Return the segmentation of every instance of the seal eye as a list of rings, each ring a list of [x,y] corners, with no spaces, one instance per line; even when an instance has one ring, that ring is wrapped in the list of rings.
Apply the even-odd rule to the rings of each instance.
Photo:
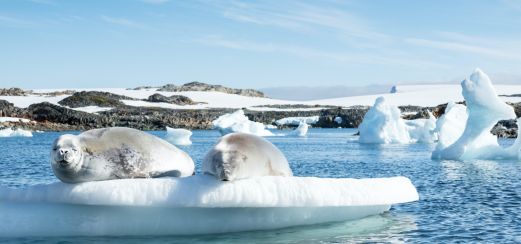
[[[77,152],[78,150],[74,148],[73,147],[72,151]]]
[[[59,150],[56,148],[51,149],[54,151],[55,151]]]

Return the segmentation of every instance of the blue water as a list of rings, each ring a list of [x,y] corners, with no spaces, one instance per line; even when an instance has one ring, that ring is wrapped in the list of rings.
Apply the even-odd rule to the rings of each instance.
[[[197,242],[248,243],[311,243],[322,242],[326,243],[361,242],[431,242],[436,243],[459,242],[486,242],[490,243],[521,242],[521,162],[514,160],[494,161],[476,160],[463,162],[459,161],[438,161],[429,159],[433,145],[427,144],[393,145],[362,145],[357,142],[357,137],[351,135],[357,131],[350,129],[310,129],[307,138],[285,137],[268,137],[287,156],[295,176],[339,177],[361,178],[394,176],[402,175],[410,178],[420,194],[420,201],[406,204],[396,205],[387,213],[355,221],[289,228],[279,230],[248,232],[198,236],[186,236],[102,237],[84,237],[0,239],[0,241],[23,242],[60,242],[67,243],[100,242],[135,243],[150,242],[154,243]],[[48,162],[50,147],[53,140],[63,133],[35,133],[33,138],[0,138],[0,186],[18,187],[58,181],[52,173]],[[197,164],[197,170],[204,155],[220,136],[216,131],[195,131],[192,137],[193,145],[181,148],[189,153]],[[514,141],[505,139],[499,142],[508,145]],[[150,132],[163,138],[165,132]]]

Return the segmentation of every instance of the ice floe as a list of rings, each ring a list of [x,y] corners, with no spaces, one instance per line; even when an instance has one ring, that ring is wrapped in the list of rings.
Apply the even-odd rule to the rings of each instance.
[[[266,129],[264,124],[258,122],[250,121],[248,117],[245,115],[243,110],[237,110],[236,112],[225,114],[212,121],[213,128],[218,129],[221,134],[223,135],[235,132],[239,132],[252,134],[260,136],[275,136],[272,132]]]
[[[31,131],[26,130],[18,128],[14,129],[10,128],[3,128],[5,129],[0,129],[0,137],[31,137],[33,136]]]
[[[299,126],[290,133],[288,134],[291,136],[298,136],[302,137],[307,135],[308,129],[308,124],[304,122],[300,122]]]
[[[190,145],[193,143],[192,142],[190,138],[192,136],[192,132],[190,130],[179,128],[172,128],[167,126],[166,129],[167,133],[165,139],[169,142],[175,145]]]
[[[292,125],[297,126],[302,122],[307,124],[310,125],[317,123],[319,120],[319,116],[311,116],[307,117],[289,117],[280,119],[274,122],[279,126],[284,125]]]
[[[229,182],[222,182],[204,174],[185,178],[131,179],[67,184],[59,182],[45,185],[37,185],[22,189],[0,188],[0,236],[62,236],[81,235],[85,236],[108,235],[158,235],[201,234],[270,229],[301,225],[356,219],[381,213],[390,209],[390,205],[418,200],[418,194],[410,180],[404,177],[365,179],[344,179],[301,177],[280,177],[274,176],[260,177]]]

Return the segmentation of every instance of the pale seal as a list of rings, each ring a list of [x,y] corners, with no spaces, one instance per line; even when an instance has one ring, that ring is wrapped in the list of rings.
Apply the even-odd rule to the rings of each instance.
[[[51,153],[51,165],[55,175],[63,182],[71,183],[128,178],[143,178],[167,176],[185,177],[193,175],[195,166],[190,156],[173,145],[153,135],[134,129],[119,127],[107,128],[90,130],[77,135],[65,134],[56,139],[53,145]]]
[[[260,176],[293,176],[287,160],[280,150],[271,143],[265,139],[255,135],[243,133],[232,133],[222,137],[217,143],[206,155],[202,164],[202,173],[212,175],[218,179],[224,181],[229,181]]]

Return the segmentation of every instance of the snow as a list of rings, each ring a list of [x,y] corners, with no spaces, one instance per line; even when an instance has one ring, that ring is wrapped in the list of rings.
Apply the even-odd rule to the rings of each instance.
[[[102,88],[80,89],[73,88],[61,89],[48,89],[34,90],[35,93],[55,92],[67,90],[86,91],[98,91],[109,92],[138,99],[145,99],[154,93],[158,93],[165,96],[180,95],[186,96],[197,102],[204,102],[200,104],[183,106],[174,104],[129,100],[122,100],[123,103],[133,106],[158,107],[176,109],[242,108],[261,111],[290,111],[319,110],[323,108],[315,105],[347,107],[357,105],[371,106],[376,98],[383,96],[389,105],[399,106],[404,105],[434,106],[452,101],[462,101],[463,99],[460,88],[457,84],[425,84],[421,85],[401,85],[394,87],[400,92],[394,93],[386,93],[370,95],[346,97],[305,101],[294,101],[266,98],[243,96],[218,92],[204,92],[198,91],[176,92],[160,92],[153,90],[128,90],[124,88]],[[0,99],[8,101],[21,108],[25,108],[32,104],[46,101],[54,104],[70,95],[62,95],[53,97],[34,94],[26,96],[0,96]],[[495,87],[499,94],[521,94],[521,85],[499,85]],[[271,108],[267,105],[280,105],[282,104],[302,104],[312,106],[307,108],[290,108],[286,109],[276,108]],[[521,102],[521,97],[500,97],[501,101],[516,102]],[[86,108],[87,112],[92,111]],[[101,110],[94,110],[95,113]]]
[[[309,125],[303,122],[300,122],[299,126],[295,129],[288,135],[293,136],[298,136],[302,137],[306,136],[308,129]]]
[[[0,123],[3,122],[16,122],[27,123],[32,122],[28,119],[13,117],[0,117]]]
[[[190,145],[193,143],[190,139],[191,135],[192,137],[192,133],[190,130],[184,129],[175,129],[167,126],[166,128],[167,134],[165,138],[167,141],[175,145]]]
[[[380,144],[397,143],[410,143],[411,139],[408,132],[407,126],[401,117],[401,112],[397,107],[386,104],[385,97],[380,97],[376,99],[373,107],[366,113],[362,122],[359,126],[360,135],[359,140],[362,143],[376,143]]]
[[[225,114],[221,116],[212,122],[213,127],[218,130],[223,136],[229,133],[238,132],[252,134],[260,136],[274,136],[274,134],[265,128],[264,124],[257,122],[251,121],[245,115],[243,110],[237,110],[236,112]]]
[[[90,106],[85,106],[87,107],[69,108],[71,109],[79,111],[81,111],[89,113],[96,113],[106,111],[113,109],[112,107],[108,107]]]
[[[335,221],[342,221],[360,218],[381,213],[388,210],[392,204],[404,203],[418,200],[419,196],[409,179],[402,177],[363,179],[339,179],[327,178],[267,176],[228,182],[217,181],[214,177],[202,175],[183,178],[129,179],[71,184],[57,182],[52,184],[31,186],[24,189],[0,188],[0,237],[10,236],[131,235],[158,235],[201,234],[270,229]]]
[[[498,143],[496,136],[492,135],[490,132],[494,125],[500,120],[515,119],[516,116],[512,107],[500,100],[488,76],[480,70],[476,69],[469,78],[461,82],[462,89],[462,93],[466,101],[468,117],[466,121],[465,127],[459,138],[453,143],[449,144],[451,140],[445,139],[438,144],[432,155],[433,158],[452,159],[491,159],[520,158],[521,141],[518,137],[513,145],[507,148],[501,147]],[[442,131],[440,136],[443,138],[445,136]],[[453,134],[448,136],[453,139]],[[518,119],[518,127],[521,121]]]
[[[13,130],[12,128],[6,128],[4,129],[0,129],[0,137],[31,137],[33,136],[31,132],[31,131],[26,130],[18,128]]]
[[[300,125],[301,122],[308,124],[314,124],[318,122],[319,120],[319,116],[311,116],[309,117],[288,117],[277,120],[275,123],[280,126],[281,125],[293,125],[297,126]]]

